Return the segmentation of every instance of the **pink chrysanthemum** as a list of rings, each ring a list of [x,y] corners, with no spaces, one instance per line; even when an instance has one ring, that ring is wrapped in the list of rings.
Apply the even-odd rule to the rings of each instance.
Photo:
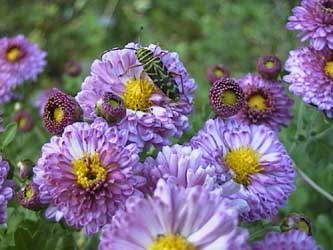
[[[248,221],[270,218],[277,213],[279,208],[285,205],[289,195],[294,189],[294,184],[295,172],[291,160],[282,144],[279,141],[274,131],[265,126],[250,125],[242,124],[234,120],[230,120],[225,122],[218,118],[214,120],[208,120],[205,125],[190,142],[193,147],[203,150],[203,156],[208,164],[214,164],[219,163],[218,167],[225,169],[229,169],[235,182],[241,185],[241,190],[237,193],[232,195],[231,198],[244,199],[248,204],[251,210],[241,213],[242,217]]]
[[[280,250],[290,249],[294,250],[321,250],[322,248],[314,241],[313,237],[307,235],[304,231],[300,230],[293,230],[283,233],[275,232],[271,232],[267,234],[264,240],[253,243],[252,250],[265,250],[269,249]]]
[[[101,241],[99,246],[99,250],[122,250],[127,249],[138,250],[182,249],[187,250],[210,250],[214,249],[237,250],[244,250],[248,249],[246,241],[248,237],[247,231],[238,227],[238,212],[226,202],[216,195],[210,194],[200,186],[184,189],[171,184],[167,184],[163,179],[158,182],[154,196],[149,199],[134,197],[128,199],[125,211],[119,211],[114,218],[111,225],[105,227],[101,235]]]
[[[6,37],[0,39],[0,71],[10,74],[10,78],[9,82],[14,85],[19,84],[26,80],[36,80],[38,74],[42,72],[44,67],[46,63],[45,59],[46,53],[38,48],[37,46],[29,41],[22,35],[18,35],[10,38]]]
[[[325,47],[328,47],[333,50],[333,0],[301,0],[301,6],[298,6],[293,9],[293,15],[288,18],[287,28],[290,30],[296,30],[300,31],[299,36],[302,42],[309,40],[311,45],[317,50],[321,50]]]
[[[68,224],[77,228],[84,228],[87,234],[96,233],[101,226],[111,222],[111,218],[118,209],[123,207],[126,199],[134,193],[135,187],[140,182],[142,178],[138,178],[132,175],[133,167],[139,162],[138,149],[135,144],[127,144],[128,134],[126,130],[119,131],[114,127],[109,128],[106,123],[97,120],[91,125],[84,123],[75,123],[66,127],[61,137],[54,136],[49,143],[45,144],[42,149],[42,154],[34,170],[35,175],[34,182],[39,185],[40,197],[41,202],[50,205],[47,215],[49,217],[55,216],[58,220],[62,215]]]
[[[231,175],[227,173],[221,168],[215,166],[219,164],[207,164],[207,162],[203,160],[202,151],[198,149],[192,149],[191,146],[183,146],[175,144],[171,147],[167,146],[163,147],[162,151],[158,153],[156,159],[149,157],[144,162],[141,173],[147,180],[143,190],[146,195],[151,195],[155,189],[158,180],[162,178],[168,181],[171,181],[182,187],[187,188],[199,185],[205,187],[208,191],[213,192],[222,196],[227,197],[239,191],[240,186],[230,179]],[[240,208],[244,209],[248,208],[246,202],[239,200],[236,205]]]
[[[193,106],[193,93],[196,87],[194,80],[190,78],[185,68],[179,59],[178,54],[174,52],[162,51],[160,47],[153,45],[146,47],[150,50],[159,58],[177,84],[179,91],[179,99],[176,101],[169,98],[155,85],[150,77],[144,72],[143,67],[138,60],[135,53],[139,45],[130,43],[123,49],[115,50],[108,52],[103,55],[101,60],[95,60],[91,67],[91,75],[86,78],[81,87],[81,90],[76,97],[84,112],[84,116],[89,119],[94,119],[96,116],[95,109],[97,101],[102,97],[105,92],[111,92],[123,99],[127,112],[125,118],[117,125],[122,129],[129,129],[129,140],[138,144],[140,148],[151,145],[158,147],[169,144],[170,137],[180,137],[189,127],[188,115],[192,112]]]
[[[283,126],[287,126],[292,116],[290,109],[293,103],[293,101],[286,95],[282,84],[280,81],[263,79],[260,75],[248,74],[238,80],[237,81],[243,89],[245,97],[245,103],[242,110],[237,114],[236,118],[243,122],[250,124],[266,125],[275,130],[279,129]]]
[[[329,111],[333,109],[333,50],[325,49],[321,51],[317,51],[310,47],[303,47],[298,49],[291,51],[285,65],[285,69],[291,73],[288,75],[284,76],[284,80],[290,84],[289,89],[292,93],[298,96],[301,96],[304,102],[310,104],[317,106],[319,110],[325,111]]]

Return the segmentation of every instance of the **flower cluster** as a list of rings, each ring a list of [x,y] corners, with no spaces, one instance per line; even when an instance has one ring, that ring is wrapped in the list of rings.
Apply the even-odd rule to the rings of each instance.
[[[310,40],[310,46],[298,48],[294,50],[290,51],[288,60],[285,65],[285,69],[290,73],[284,77],[284,80],[290,84],[289,90],[297,96],[301,96],[304,102],[310,104],[314,105],[320,110],[324,112],[328,117],[332,118],[333,102],[333,42],[332,38],[333,32],[333,1],[329,0],[303,0],[300,5],[293,9],[293,15],[288,18],[287,28],[291,30],[300,30],[301,41]]]
[[[217,249],[236,250],[278,248],[284,242],[289,249],[306,243],[315,247],[314,239],[297,231],[305,220],[301,216],[289,218],[281,231],[292,230],[278,234],[270,233],[263,242],[248,243],[249,233],[247,229],[242,229],[240,222],[249,223],[263,219],[271,219],[286,203],[294,188],[295,170],[291,159],[278,137],[279,128],[287,125],[292,116],[289,110],[293,102],[286,96],[282,83],[277,79],[281,69],[281,62],[276,56],[266,56],[259,59],[258,64],[259,75],[249,74],[239,79],[231,79],[225,65],[212,65],[207,72],[211,87],[208,98],[216,117],[207,120],[203,127],[193,137],[183,144],[170,145],[172,140],[180,137],[190,128],[189,117],[193,110],[193,96],[196,85],[176,53],[163,50],[155,44],[143,47],[135,43],[129,43],[123,48],[112,49],[92,63],[90,75],[85,78],[78,93],[74,97],[55,88],[43,91],[34,103],[42,117],[44,127],[54,135],[42,147],[40,157],[35,164],[27,160],[20,161],[18,165],[22,186],[16,196],[21,206],[34,211],[43,210],[47,218],[61,222],[76,229],[83,229],[87,236],[100,232],[99,250],[113,249],[162,250],[205,250]],[[16,42],[8,42],[4,57],[12,68],[6,71],[8,81],[15,84],[28,79],[34,80],[44,64],[45,54],[32,45],[20,45],[18,37]],[[0,223],[5,223],[5,209],[13,194],[12,186],[7,179],[9,168],[8,162],[0,161]],[[21,132],[29,131],[32,125],[31,114],[21,110],[12,116]],[[71,61],[66,64],[68,76],[77,76],[81,70],[80,65]],[[33,69],[18,81],[18,69],[26,70],[26,62]],[[330,74],[330,63],[323,72]],[[11,98],[4,93],[3,99]],[[309,225],[308,232],[313,232]]]

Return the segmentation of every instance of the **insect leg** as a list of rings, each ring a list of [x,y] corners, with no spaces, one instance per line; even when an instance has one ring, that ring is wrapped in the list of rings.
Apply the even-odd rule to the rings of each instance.
[[[132,65],[126,69],[126,71],[122,74],[117,77],[121,77],[125,75],[126,75],[129,70],[137,67],[142,66],[142,64],[141,64],[134,65],[136,64]]]
[[[189,102],[189,100],[187,96],[185,95],[184,90],[183,78],[181,74],[176,72],[169,72],[169,74],[177,76],[179,76],[181,81],[182,90],[182,94],[184,95],[188,102]]]

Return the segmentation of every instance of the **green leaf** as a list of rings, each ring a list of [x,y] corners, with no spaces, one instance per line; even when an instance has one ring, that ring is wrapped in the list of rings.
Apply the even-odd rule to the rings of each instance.
[[[17,129],[17,124],[15,123],[11,123],[7,125],[4,132],[1,134],[0,138],[1,148],[3,149],[9,145],[14,139],[16,135]]]

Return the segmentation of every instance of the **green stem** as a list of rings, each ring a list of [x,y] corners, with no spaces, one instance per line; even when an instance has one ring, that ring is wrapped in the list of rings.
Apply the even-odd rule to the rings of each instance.
[[[333,202],[333,195],[332,195],[322,188],[316,183],[304,172],[299,168],[297,167],[295,163],[294,164],[295,168],[302,179],[311,187],[319,193],[326,198],[331,202]]]

